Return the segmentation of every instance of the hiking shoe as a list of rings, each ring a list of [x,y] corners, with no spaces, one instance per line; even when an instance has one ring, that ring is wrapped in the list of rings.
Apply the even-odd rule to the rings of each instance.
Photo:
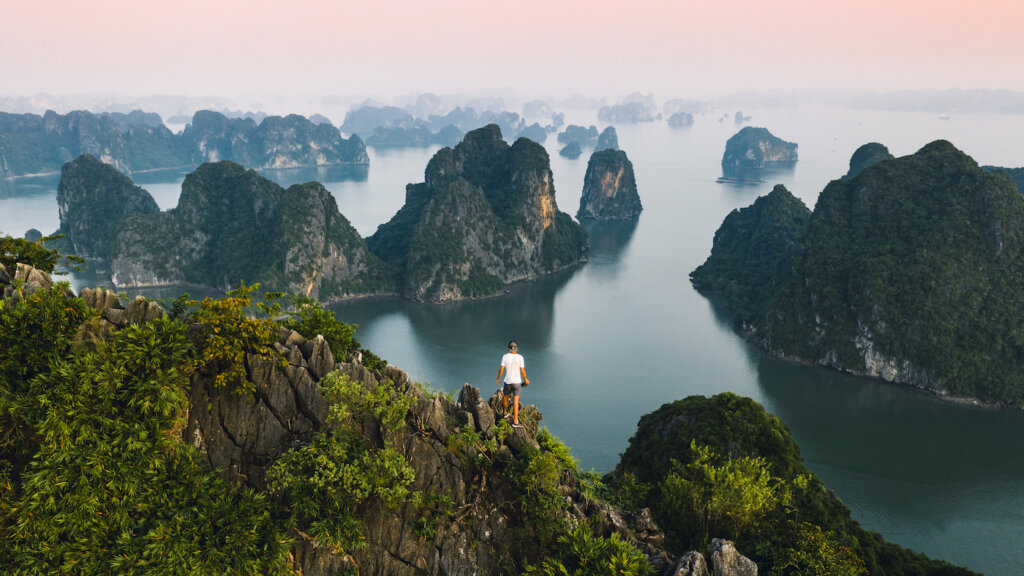
[[[524,427],[523,424],[519,423],[520,422],[516,422],[512,424],[513,428],[522,428]]]

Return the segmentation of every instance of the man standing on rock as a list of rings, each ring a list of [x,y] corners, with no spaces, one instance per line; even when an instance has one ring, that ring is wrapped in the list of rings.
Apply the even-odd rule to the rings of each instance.
[[[503,403],[504,419],[509,416],[509,396],[514,396],[513,409],[513,427],[522,427],[519,421],[519,403],[521,386],[528,386],[530,381],[526,378],[524,357],[517,353],[518,345],[513,339],[508,345],[509,352],[503,355],[496,382],[499,388],[502,384],[502,376],[504,373]]]

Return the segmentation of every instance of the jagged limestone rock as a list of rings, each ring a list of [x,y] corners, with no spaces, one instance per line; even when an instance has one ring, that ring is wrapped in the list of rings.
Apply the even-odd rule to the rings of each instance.
[[[88,306],[101,312],[110,309],[124,310],[118,296],[114,291],[103,288],[84,288],[81,292],[80,296]]]
[[[733,542],[717,538],[712,540],[709,549],[709,555],[713,572],[717,576],[757,576],[758,571],[755,563],[742,555],[737,551]]]
[[[643,208],[637,190],[633,166],[624,151],[607,149],[593,153],[590,159],[584,181],[584,186],[577,215],[577,219],[618,220],[630,220],[638,217]]]
[[[417,301],[444,301],[500,294],[511,282],[536,279],[544,275],[573,266],[585,260],[589,242],[584,231],[566,214],[557,209],[548,155],[542,146],[527,139],[518,139],[511,147],[502,139],[499,127],[493,124],[469,133],[457,147],[440,149],[430,161],[425,172],[425,182],[407,186],[405,205],[389,222],[380,226],[375,234],[367,239],[367,245],[375,255],[399,270],[399,285],[402,296]]]
[[[711,576],[705,558],[701,553],[694,551],[690,551],[681,557],[673,568],[669,576]]]
[[[150,301],[141,296],[136,296],[136,298],[130,303],[125,311],[123,320],[125,324],[142,324],[153,320],[165,316],[165,312],[156,302]]]

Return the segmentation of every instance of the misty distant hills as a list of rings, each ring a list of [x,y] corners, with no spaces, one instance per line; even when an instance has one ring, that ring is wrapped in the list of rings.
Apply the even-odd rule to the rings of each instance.
[[[86,111],[74,111],[64,115],[48,110],[44,115],[0,113],[0,178],[59,173],[63,164],[82,154],[90,154],[126,173],[195,166],[203,162],[229,160],[260,169],[311,167],[352,164],[369,164],[363,141],[356,136],[344,139],[338,129],[327,123],[315,124],[301,115],[267,116],[258,122],[252,118],[231,118],[219,112],[198,111],[182,134],[171,133],[158,114],[141,112],[96,114]]]

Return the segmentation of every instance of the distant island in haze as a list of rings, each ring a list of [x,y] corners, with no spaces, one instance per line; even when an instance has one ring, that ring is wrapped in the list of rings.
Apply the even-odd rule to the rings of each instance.
[[[267,116],[258,123],[250,118],[230,118],[219,112],[199,111],[181,134],[172,133],[155,114],[136,112],[125,114],[76,111],[63,115],[50,111],[43,115],[0,113],[0,179],[59,173],[62,165],[83,154],[90,154],[126,173],[196,166],[204,162],[230,160],[261,169],[272,169],[342,165],[366,165],[369,161],[363,141],[357,137],[343,138],[339,130],[328,124],[315,124],[301,115]]]

